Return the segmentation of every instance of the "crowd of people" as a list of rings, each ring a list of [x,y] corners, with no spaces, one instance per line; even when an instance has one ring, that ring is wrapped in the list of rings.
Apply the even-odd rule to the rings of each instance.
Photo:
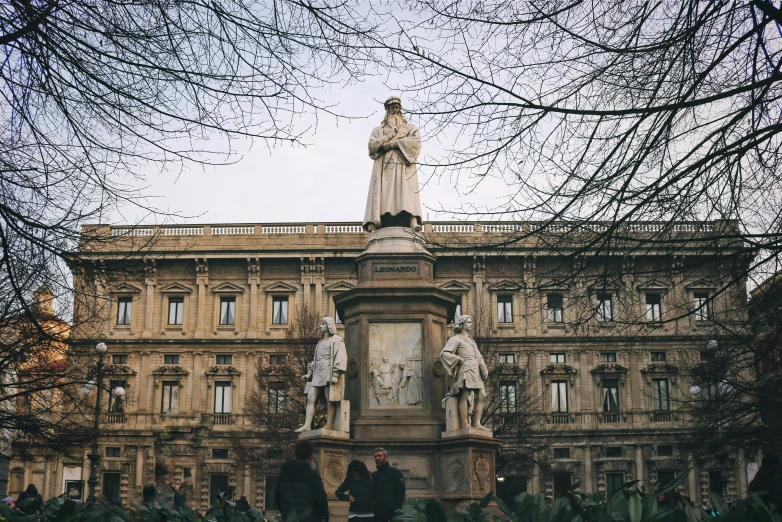
[[[355,460],[349,463],[346,477],[335,493],[337,498],[350,503],[348,517],[354,522],[388,522],[400,513],[405,499],[405,483],[401,471],[391,466],[388,460],[388,452],[383,448],[376,448],[373,453],[376,470],[370,473],[363,461]],[[282,518],[286,521],[293,510],[301,522],[329,522],[328,499],[320,474],[312,468],[311,464],[314,458],[314,447],[308,439],[302,439],[296,442],[294,449],[294,458],[283,465],[278,482],[276,498]]]

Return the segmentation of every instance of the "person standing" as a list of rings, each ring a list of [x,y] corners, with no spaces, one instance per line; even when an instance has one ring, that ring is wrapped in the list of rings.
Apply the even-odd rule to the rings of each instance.
[[[779,456],[767,454],[763,457],[760,468],[754,478],[750,483],[748,488],[751,493],[758,492],[761,499],[765,504],[774,504],[774,512],[778,513],[782,512],[782,468]]]
[[[31,515],[39,513],[43,505],[42,497],[34,484],[29,484],[26,490],[19,495],[16,502],[16,508],[21,512],[27,515]]]
[[[283,520],[287,520],[290,512],[294,510],[299,522],[328,522],[329,517],[327,497],[321,477],[312,467],[314,456],[314,448],[311,442],[305,438],[297,441],[294,447],[294,460],[290,460],[283,464],[278,481],[275,497]]]
[[[373,522],[374,512],[374,491],[372,478],[365,464],[357,459],[349,463],[346,478],[336,491],[335,494],[338,499],[350,502],[349,513],[349,519],[353,522]]]
[[[374,485],[374,522],[389,522],[396,514],[401,514],[401,510],[405,497],[405,484],[402,472],[388,464],[388,453],[384,448],[380,447],[374,450],[373,455],[377,470],[371,474]]]

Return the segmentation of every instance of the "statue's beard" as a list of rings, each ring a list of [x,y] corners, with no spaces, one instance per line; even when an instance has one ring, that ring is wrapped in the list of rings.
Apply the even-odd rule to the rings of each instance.
[[[406,119],[404,118],[402,114],[394,114],[390,113],[386,115],[384,122],[388,127],[397,128],[402,126],[407,123]]]

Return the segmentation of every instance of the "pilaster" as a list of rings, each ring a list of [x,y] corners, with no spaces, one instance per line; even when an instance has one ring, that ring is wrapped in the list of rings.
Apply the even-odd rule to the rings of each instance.
[[[196,282],[198,290],[197,301],[197,319],[195,337],[202,338],[205,336],[206,326],[206,288],[208,285],[208,263],[206,259],[200,259],[196,258]]]

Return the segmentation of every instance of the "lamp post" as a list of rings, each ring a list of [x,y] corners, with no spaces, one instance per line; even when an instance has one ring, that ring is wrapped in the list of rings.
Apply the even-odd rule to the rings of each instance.
[[[96,501],[95,493],[98,482],[97,473],[101,456],[98,449],[99,421],[100,415],[103,372],[104,361],[103,360],[104,355],[107,351],[107,345],[103,342],[99,342],[95,347],[97,358],[95,382],[97,387],[94,414],[92,436],[92,444],[91,453],[87,455],[90,462],[90,476],[88,480],[89,496],[88,494],[87,503],[94,504]],[[89,385],[84,387],[88,394],[91,389]]]

